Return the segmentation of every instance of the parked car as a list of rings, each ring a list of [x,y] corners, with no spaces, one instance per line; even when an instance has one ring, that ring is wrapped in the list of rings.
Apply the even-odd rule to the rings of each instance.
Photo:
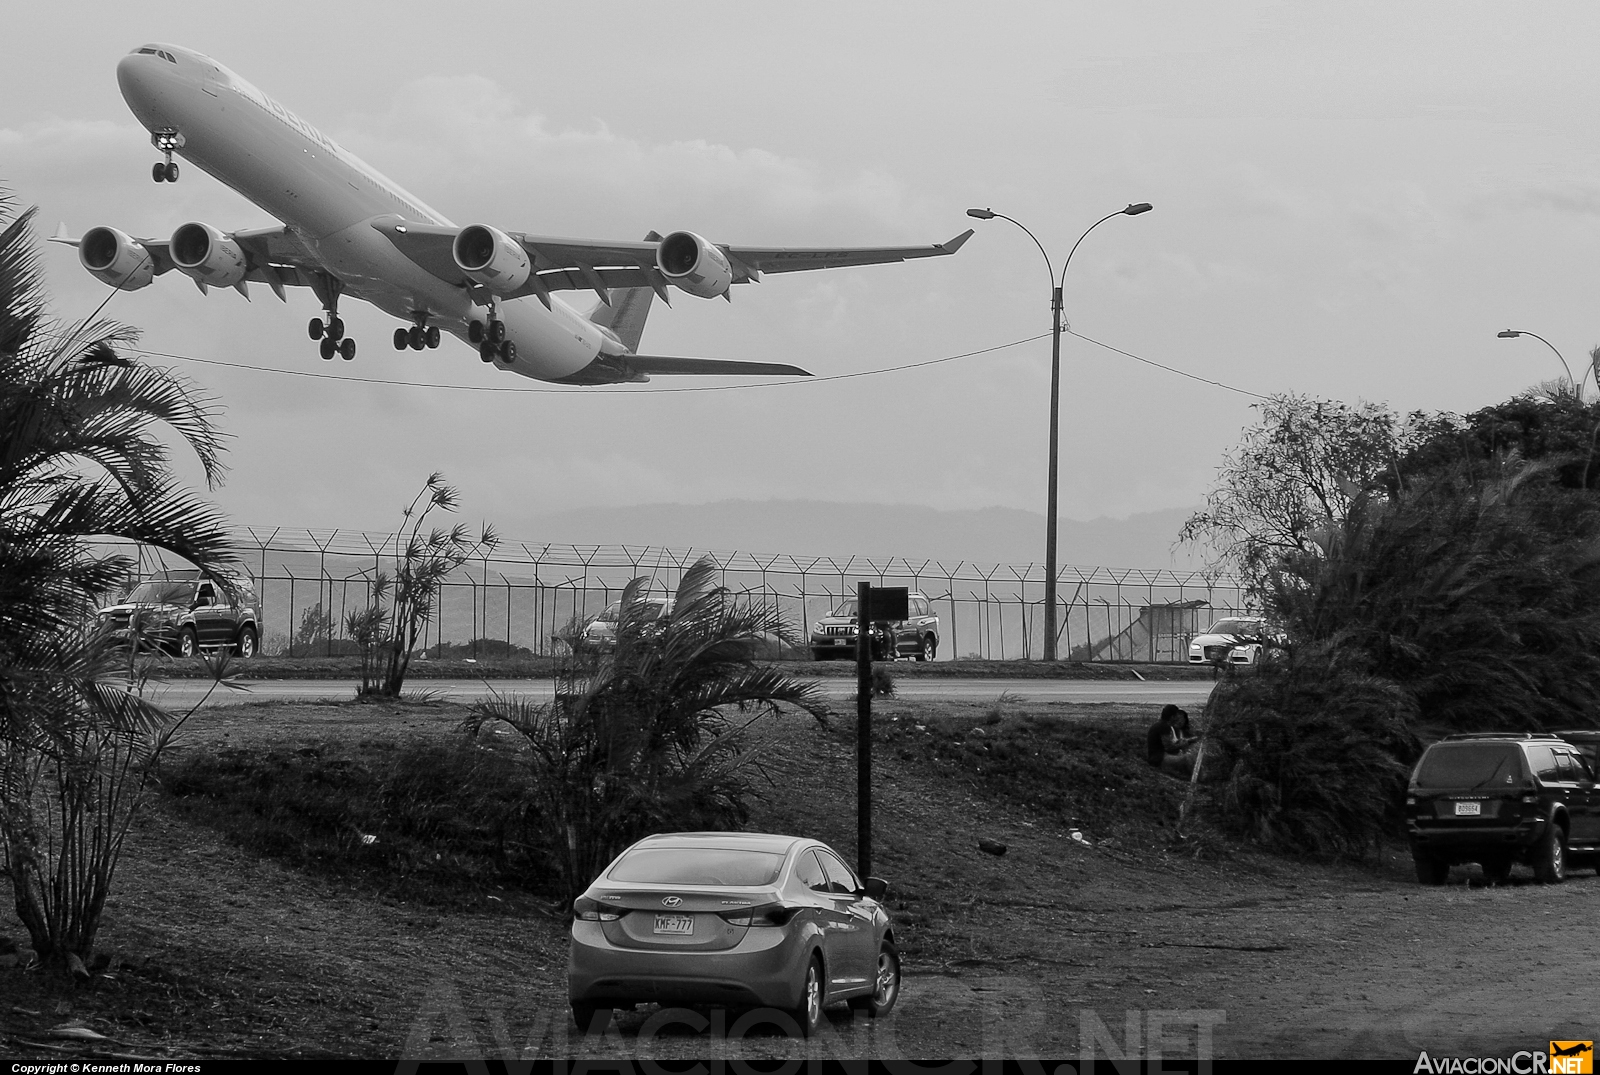
[[[775,1009],[773,1022],[807,1037],[819,1029],[824,1007],[843,1001],[873,1017],[889,1015],[899,995],[901,976],[894,931],[882,902],[887,885],[876,877],[862,882],[835,851],[818,841],[794,836],[727,832],[658,834],[639,841],[617,857],[575,902],[568,970],[569,999],[580,1031],[602,1033],[614,1008],[630,1009],[640,1002]]]
[[[157,646],[180,657],[195,656],[202,648],[229,648],[241,658],[255,657],[259,644],[259,602],[249,579],[231,575],[223,587],[196,568],[159,572],[136,585],[122,602],[99,610],[99,622],[116,631],[136,630],[145,646]]]
[[[615,648],[617,633],[621,618],[622,601],[618,600],[610,603],[596,616],[586,623],[576,640],[574,649],[580,652],[607,652]],[[658,631],[660,622],[671,613],[674,602],[671,596],[641,598],[641,629],[647,637]]]
[[[1211,664],[1219,667],[1254,668],[1270,658],[1274,648],[1283,644],[1283,632],[1260,617],[1226,617],[1216,621],[1203,633],[1192,638],[1188,650],[1188,662],[1194,664]]]
[[[1506,881],[1514,861],[1530,864],[1538,880],[1552,884],[1563,880],[1571,860],[1585,859],[1592,865],[1600,856],[1600,796],[1594,772],[1581,751],[1556,735],[1544,732],[1451,735],[1427,748],[1411,775],[1406,800],[1407,831],[1418,878],[1423,884],[1442,885],[1452,863],[1477,862],[1491,881]]]
[[[1600,780],[1600,730],[1590,728],[1556,731],[1555,735],[1578,749],[1588,763],[1590,769]]]
[[[913,590],[908,596],[909,619],[901,621],[878,621],[873,624],[873,658],[879,660],[892,660],[902,656],[910,656],[923,663],[935,659],[939,643],[939,620],[926,596]],[[826,616],[812,625],[810,636],[811,653],[814,660],[853,659],[856,655],[857,599],[850,597],[844,599]]]

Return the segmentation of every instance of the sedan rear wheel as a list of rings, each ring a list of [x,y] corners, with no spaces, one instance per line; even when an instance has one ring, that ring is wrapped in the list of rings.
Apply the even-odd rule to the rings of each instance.
[[[896,948],[892,943],[885,941],[880,950],[873,993],[853,999],[849,1003],[853,1009],[864,1011],[869,1017],[878,1018],[888,1015],[893,1008],[900,992],[901,978],[900,964]]]
[[[819,1031],[822,1021],[823,993],[823,971],[820,958],[814,955],[808,963],[802,987],[802,993],[799,1006],[788,1013],[798,1025],[802,1037],[812,1037]]]

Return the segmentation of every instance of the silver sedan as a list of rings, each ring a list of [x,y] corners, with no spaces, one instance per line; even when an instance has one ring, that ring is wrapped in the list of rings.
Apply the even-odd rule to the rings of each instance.
[[[726,832],[651,835],[624,851],[575,902],[568,975],[570,1003],[580,1032],[602,1033],[613,1010],[647,1002],[755,1009],[736,1024],[746,1028],[768,1022],[793,1035],[810,1036],[821,1025],[823,1007],[843,1001],[873,1017],[889,1014],[900,991],[900,966],[889,916],[880,902],[887,885],[876,877],[862,882],[835,851],[818,841],[792,836]]]

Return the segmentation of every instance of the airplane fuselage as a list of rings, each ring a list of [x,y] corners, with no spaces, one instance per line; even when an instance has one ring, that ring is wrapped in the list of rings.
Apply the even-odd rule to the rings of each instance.
[[[452,227],[451,222],[222,65],[198,53],[172,45],[159,46],[172,60],[152,51],[128,54],[116,68],[120,90],[134,115],[149,131],[176,130],[182,139],[175,153],[230,187],[287,226],[347,295],[361,299],[404,321],[424,312],[429,322],[467,342],[470,322],[489,316],[462,288],[437,278],[399,251],[373,224],[387,220]],[[499,366],[539,380],[582,380],[582,371],[600,356],[625,350],[601,328],[553,295],[549,308],[532,298],[500,300],[495,311],[516,347],[516,359]]]

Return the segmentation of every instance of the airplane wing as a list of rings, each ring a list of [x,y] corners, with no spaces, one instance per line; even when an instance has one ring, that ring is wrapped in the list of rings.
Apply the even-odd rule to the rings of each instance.
[[[658,235],[644,241],[598,241],[506,232],[527,251],[535,269],[524,286],[504,298],[537,295],[546,301],[549,291],[593,289],[608,304],[610,288],[650,287],[666,301],[668,280],[657,268]],[[895,262],[955,253],[973,233],[970,229],[945,243],[922,246],[853,248],[773,248],[718,245],[733,269],[733,283],[758,282],[763,272],[783,272]],[[385,218],[372,224],[413,261],[437,277],[470,290],[478,286],[456,266],[451,247],[460,229],[406,222],[398,218]]]
[[[225,233],[238,244],[245,254],[248,268],[245,278],[237,288],[248,297],[244,283],[251,281],[267,284],[279,298],[286,301],[284,286],[306,286],[321,290],[321,267],[309,249],[283,225]],[[132,238],[149,254],[154,264],[153,275],[160,276],[176,268],[170,252],[170,239]],[[64,221],[48,241],[78,247],[82,239],[69,236]],[[208,285],[197,281],[203,293]]]

